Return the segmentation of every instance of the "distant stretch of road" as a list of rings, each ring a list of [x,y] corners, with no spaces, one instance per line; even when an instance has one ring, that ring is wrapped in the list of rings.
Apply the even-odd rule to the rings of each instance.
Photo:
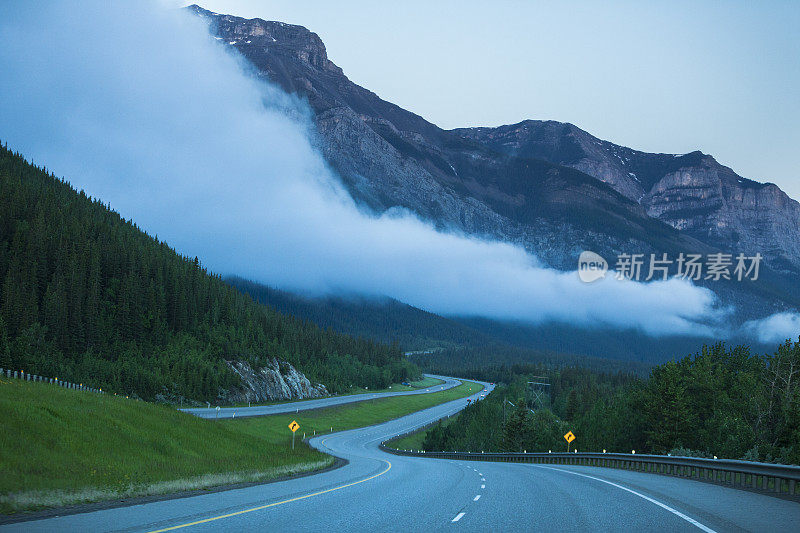
[[[378,450],[381,441],[461,410],[467,402],[463,398],[375,426],[312,438],[312,446],[350,461],[342,468],[306,477],[221,492],[10,525],[9,530],[26,531],[451,531],[796,531],[800,522],[800,503],[694,480],[596,467],[558,466],[452,460],[393,456]]]
[[[256,416],[261,416],[316,409],[349,403],[364,401],[379,398],[396,396],[415,395],[444,390],[460,385],[461,382],[453,378],[427,374],[424,376],[439,379],[445,382],[426,388],[407,391],[352,394],[268,405],[245,407],[225,407],[218,410],[214,407],[208,408],[188,408],[180,410],[202,418],[226,418]]]

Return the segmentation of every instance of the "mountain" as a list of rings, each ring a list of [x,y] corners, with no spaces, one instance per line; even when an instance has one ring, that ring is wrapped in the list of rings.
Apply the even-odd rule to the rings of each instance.
[[[527,120],[518,124],[491,128],[469,128],[452,130],[462,137],[491,147],[499,152],[516,157],[540,159],[579,170],[609,185],[628,198],[642,205],[648,215],[664,222],[690,236],[723,249],[735,249],[749,254],[762,253],[773,267],[800,274],[800,205],[772,183],[761,183],[741,177],[729,168],[720,164],[711,156],[698,151],[683,155],[646,153],[601,140],[571,124],[548,121]]]
[[[186,8],[206,20],[213,35],[252,63],[255,74],[306,100],[311,109],[321,152],[359,203],[379,213],[395,207],[406,208],[441,229],[519,244],[538,257],[546,266],[573,271],[582,250],[596,251],[611,261],[620,253],[667,253],[674,258],[680,253],[760,253],[766,257],[758,283],[713,283],[723,303],[735,305],[742,319],[764,316],[774,311],[800,307],[800,288],[795,280],[800,267],[800,212],[797,204],[775,186],[745,180],[699,151],[684,155],[648,154],[602,141],[567,123],[526,121],[515,126],[445,130],[353,83],[329,58],[320,37],[301,26],[213,13],[194,5]]]
[[[540,160],[529,160],[505,156],[481,144],[442,129],[351,82],[329,58],[320,37],[300,26],[216,14],[191,5],[189,9],[208,20],[213,33],[249,60],[261,76],[306,99],[313,111],[323,153],[356,198],[378,212],[401,205],[440,227],[517,242],[560,264],[565,256],[572,267],[577,247],[571,242],[601,238],[622,246],[629,238],[660,239],[673,244],[688,244],[679,232],[647,216],[643,208],[605,184],[581,172]],[[615,228],[614,234],[596,232],[597,226]]]
[[[320,326],[353,336],[366,338],[385,343],[397,343],[405,350],[424,350],[467,345],[484,345],[499,340],[456,321],[411,306],[390,298],[368,298],[355,295],[347,297],[341,296],[309,297],[273,288],[258,283],[233,276],[225,279],[227,283],[253,298],[256,302],[273,308],[282,313],[310,321]]]
[[[164,242],[159,242],[97,200],[92,199],[0,145],[0,363],[1,368],[60,378],[147,399],[187,399],[210,401],[233,398],[249,385],[241,380],[241,368],[258,369],[281,383],[287,380],[316,395],[323,388],[311,386],[294,366],[333,392],[346,391],[353,385],[380,388],[418,374],[418,370],[407,363],[398,347],[343,335],[283,314],[257,303],[205,269],[196,258],[181,257]]]

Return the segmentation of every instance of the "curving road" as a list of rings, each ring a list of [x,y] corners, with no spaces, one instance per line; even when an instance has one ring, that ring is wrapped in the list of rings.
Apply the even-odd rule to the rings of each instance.
[[[459,385],[460,381],[450,377],[427,374],[424,377],[431,377],[445,381],[444,383],[435,385],[430,388],[407,391],[354,394],[268,405],[245,407],[230,407],[220,408],[218,412],[215,407],[209,408],[187,408],[178,410],[203,418],[226,418],[270,415],[316,409],[386,397],[412,395],[416,395],[448,389]]]
[[[447,460],[392,456],[377,449],[381,441],[461,410],[466,402],[462,399],[421,411],[387,423],[312,439],[311,445],[349,460],[348,466],[314,476],[203,495],[11,525],[6,529],[25,531],[381,531],[489,531],[795,531],[800,523],[800,504],[760,494],[685,479],[594,467],[557,466]]]

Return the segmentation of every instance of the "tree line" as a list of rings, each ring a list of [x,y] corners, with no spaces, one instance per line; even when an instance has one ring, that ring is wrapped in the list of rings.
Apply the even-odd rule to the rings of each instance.
[[[363,337],[386,343],[397,342],[409,351],[448,346],[486,344],[487,337],[469,327],[389,298],[375,298],[355,296],[327,296],[315,298],[294,294],[269,287],[259,283],[232,276],[224,280],[258,302],[273,307],[281,312],[309,320],[321,326],[354,336]]]
[[[324,330],[311,323],[280,314],[232,288],[195,259],[179,255],[165,243],[150,236],[106,206],[9,150],[6,146],[0,147],[0,356],[0,366],[89,384],[109,390],[151,399],[159,395],[214,401],[222,391],[238,383],[223,361],[237,359],[262,367],[271,356],[290,362],[315,381],[322,382],[334,393],[354,386],[378,388],[418,376],[418,370],[404,359],[399,347]]]
[[[786,341],[771,354],[755,355],[745,345],[731,346],[721,343],[703,347],[699,353],[654,367],[646,379],[630,373],[603,373],[578,367],[552,368],[541,367],[489,368],[483,378],[492,381],[500,377],[503,383],[484,400],[467,408],[455,423],[436,427],[427,433],[423,447],[430,451],[562,451],[566,449],[565,433],[570,430],[577,436],[572,446],[580,451],[637,452],[726,458],[800,464],[800,342]],[[529,384],[534,375],[544,377],[552,384],[542,403],[538,401]]]

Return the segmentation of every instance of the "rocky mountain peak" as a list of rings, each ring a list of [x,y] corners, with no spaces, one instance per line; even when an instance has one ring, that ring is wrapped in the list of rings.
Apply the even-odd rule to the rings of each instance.
[[[268,21],[258,18],[251,19],[215,13],[194,4],[185,8],[212,24],[212,33],[217,35],[218,40],[224,40],[230,45],[240,48],[252,48],[290,53],[300,62],[312,68],[341,73],[341,69],[328,59],[326,48],[320,37],[315,33],[302,26],[275,21]]]

